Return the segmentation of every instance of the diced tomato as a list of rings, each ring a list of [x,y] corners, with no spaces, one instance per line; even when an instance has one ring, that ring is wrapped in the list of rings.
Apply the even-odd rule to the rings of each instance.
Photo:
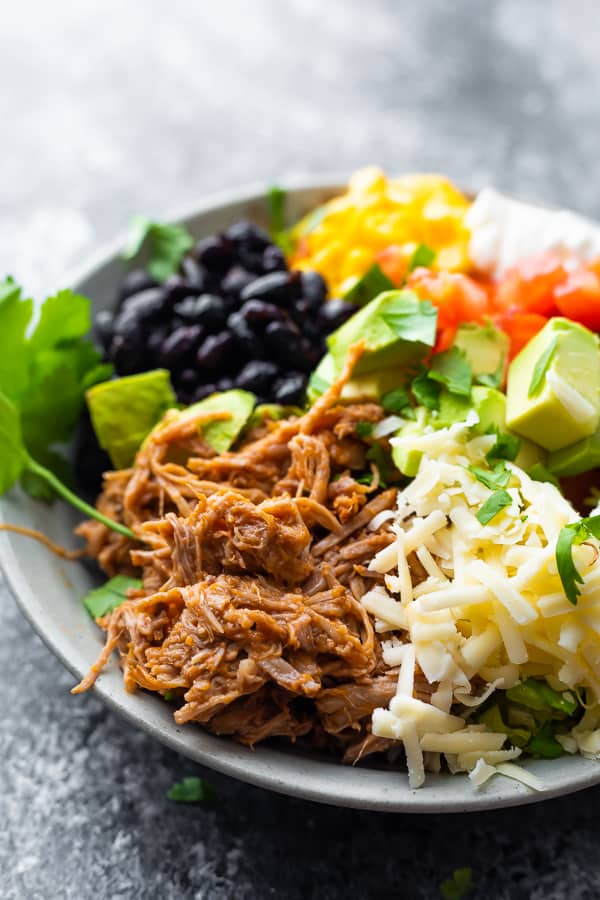
[[[544,326],[548,320],[545,316],[535,313],[521,312],[510,312],[494,316],[494,324],[508,335],[510,342],[509,358],[512,359]]]
[[[516,309],[526,312],[549,316],[556,314],[556,307],[554,289],[566,280],[567,276],[561,256],[552,252],[545,252],[526,257],[509,270],[497,285],[494,302],[498,310]]]
[[[384,273],[395,285],[400,286],[403,282],[407,273],[408,261],[406,254],[399,245],[390,245],[377,253],[375,259]]]
[[[450,348],[454,342],[456,334],[456,326],[450,326],[438,331],[434,352],[437,353],[442,352]]]
[[[455,328],[460,322],[483,322],[490,313],[490,304],[488,294],[484,286],[467,276],[444,271],[435,272],[422,268],[418,268],[408,276],[407,285],[413,289],[421,299],[429,299],[438,309],[438,327],[442,332],[449,328]]]
[[[562,315],[579,323],[594,331],[600,331],[600,278],[598,274],[590,269],[577,269],[569,274],[566,281],[555,288],[554,293],[556,305]]]

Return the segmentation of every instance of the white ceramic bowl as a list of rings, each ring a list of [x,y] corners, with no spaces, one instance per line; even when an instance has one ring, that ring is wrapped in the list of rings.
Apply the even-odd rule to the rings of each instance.
[[[423,789],[410,790],[405,772],[367,767],[348,768],[330,759],[303,754],[296,749],[282,750],[260,745],[252,751],[230,739],[216,737],[191,724],[180,728],[173,720],[170,706],[157,697],[142,691],[126,694],[116,659],[103,672],[95,686],[96,693],[132,727],[140,727],[160,741],[199,763],[240,779],[278,792],[336,805],[392,812],[440,813],[484,809],[528,803],[582,789],[600,782],[600,763],[575,757],[526,763],[547,788],[538,794],[500,775],[478,790],[463,776],[429,775]],[[78,680],[88,669],[100,650],[103,636],[81,605],[81,598],[94,584],[84,565],[59,560],[38,543],[5,531],[0,534],[0,561],[18,605],[42,639]],[[258,189],[214,198],[197,207],[193,214],[178,216],[196,237],[211,234],[243,216],[265,224],[264,190]],[[15,490],[0,502],[0,520],[40,529],[61,545],[73,545],[72,529],[77,519],[72,509],[59,502],[48,508]],[[124,269],[118,255],[123,242],[119,242],[89,263],[69,285],[91,298],[95,310],[110,307]],[[288,213],[291,222],[340,190],[337,184],[313,181],[308,184],[288,184]],[[75,696],[64,701],[73,704],[80,702]]]

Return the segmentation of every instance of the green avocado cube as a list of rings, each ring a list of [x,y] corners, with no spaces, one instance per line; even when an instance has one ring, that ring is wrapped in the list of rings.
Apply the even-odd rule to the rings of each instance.
[[[169,372],[163,368],[128,376],[94,385],[86,391],[86,399],[94,429],[100,446],[107,451],[115,468],[126,468],[132,464],[136,453],[145,438],[166,410],[176,404],[176,398],[171,385]]]
[[[583,326],[564,318],[557,317],[550,320],[544,327],[523,349],[512,362],[509,368],[507,386],[507,426],[519,435],[529,438],[549,451],[556,451],[594,434],[600,422],[600,357],[598,337]]]
[[[509,345],[509,340],[506,334],[496,329],[492,324],[482,325],[474,323],[463,323],[458,326],[453,345],[464,351],[471,365],[474,378],[484,378],[489,386],[499,387],[502,383]]]
[[[561,477],[577,475],[600,467],[600,426],[594,434],[549,455],[547,463],[548,468],[554,475]]]
[[[398,367],[392,366],[387,368],[354,375],[344,387],[341,397],[344,402],[372,401],[377,403],[383,395],[393,389],[405,385],[407,381],[407,373]],[[328,389],[336,378],[336,366],[332,356],[329,352],[322,359],[310,378],[307,393],[307,399],[311,404]]]
[[[436,342],[437,310],[427,301],[421,301],[411,290],[397,290],[382,293],[357,312],[327,339],[336,375],[342,370],[349,348],[359,342],[364,342],[365,352],[355,367],[354,376],[383,369],[389,367],[402,368],[412,366],[421,359]]]
[[[225,411],[231,413],[230,418],[211,422],[201,427],[202,437],[217,453],[221,453],[229,449],[233,444],[248,421],[253,411],[256,399],[254,394],[240,389],[231,390],[212,394],[204,399],[187,407],[178,414],[183,418],[192,418],[200,412],[218,412]]]
[[[394,463],[400,472],[407,477],[415,477],[418,472],[422,457],[422,452],[411,448],[392,446],[392,458]],[[430,411],[423,407],[418,407],[416,411],[417,417],[415,421],[410,421],[407,423],[395,433],[394,437],[399,437],[418,436],[424,433],[425,427],[430,424]]]

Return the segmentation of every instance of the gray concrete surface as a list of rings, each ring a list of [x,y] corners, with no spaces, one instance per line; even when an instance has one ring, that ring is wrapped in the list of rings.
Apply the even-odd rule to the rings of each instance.
[[[0,8],[0,272],[11,272],[35,292],[57,288],[63,272],[121,229],[133,211],[159,214],[204,197],[207,192],[290,174],[347,170],[373,160],[393,170],[442,170],[469,187],[489,183],[600,216],[598,5],[593,2],[428,0],[412,3],[389,0],[263,0],[210,3],[100,0],[23,0]],[[475,897],[589,900],[600,896],[598,790],[525,809],[436,819],[343,811],[280,798],[207,773],[218,794],[213,808],[175,806],[164,797],[171,782],[198,769],[120,722],[91,696],[70,697],[71,680],[20,616],[4,587],[0,661],[0,897],[6,900],[130,898],[291,898],[436,898],[440,881],[458,866],[474,867]]]

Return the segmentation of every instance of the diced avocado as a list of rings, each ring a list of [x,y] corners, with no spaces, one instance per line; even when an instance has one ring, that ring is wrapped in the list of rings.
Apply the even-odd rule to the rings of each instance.
[[[413,477],[417,475],[423,452],[413,449],[392,446],[392,458],[394,463],[400,472],[406,476]],[[423,407],[419,407],[416,411],[417,417],[415,421],[411,421],[404,425],[394,436],[397,437],[407,437],[411,435],[417,436],[422,434],[425,428],[429,423],[429,411]]]
[[[594,434],[549,455],[547,462],[548,469],[555,475],[559,477],[572,476],[600,467],[600,426]]]
[[[231,447],[252,414],[256,398],[252,393],[242,390],[235,389],[213,394],[181,411],[180,417],[192,417],[200,412],[217,412],[226,411],[232,414],[230,418],[208,423],[201,428],[203,439],[218,453],[222,453]]]
[[[544,327],[525,347],[512,362],[508,371],[507,394],[507,425],[518,434],[529,438],[549,451],[557,451],[593,434],[600,423],[600,355],[598,337],[581,325],[564,318],[557,317],[550,320]]]
[[[453,345],[464,351],[471,365],[474,378],[483,378],[489,386],[498,387],[502,384],[509,344],[508,336],[494,327],[491,323],[484,326],[473,323],[463,323],[458,327]]]
[[[286,406],[275,403],[260,404],[255,407],[246,424],[246,428],[253,428],[268,419],[272,421],[276,421],[293,416],[302,416],[303,410],[295,406]]]
[[[385,369],[354,375],[345,386],[342,392],[342,400],[347,402],[370,401],[378,402],[385,393],[397,387],[404,385],[407,379],[406,374],[396,367],[390,367]],[[317,367],[310,379],[307,391],[307,400],[312,404],[326,390],[330,387],[336,376],[335,364],[331,354],[326,354]]]
[[[348,302],[362,306],[369,302],[383,292],[393,290],[395,287],[394,283],[386,276],[376,262],[361,278],[359,278],[350,290],[346,292],[342,299]]]
[[[501,431],[505,429],[506,397],[502,392],[494,388],[476,385],[472,390],[471,406],[479,416],[479,423],[473,427],[473,431],[478,434],[484,434],[494,429]]]
[[[342,370],[350,346],[362,341],[365,346],[365,353],[357,364],[354,374],[358,375],[390,367],[401,368],[412,365],[423,357],[434,344],[436,339],[437,311],[428,301],[420,301],[411,290],[399,290],[382,293],[360,310],[327,339],[336,374]]]
[[[176,398],[171,385],[169,372],[163,368],[98,384],[86,390],[86,398],[93,426],[100,446],[107,451],[115,468],[124,468],[132,464],[138,449],[146,436],[168,408],[176,404]]]

